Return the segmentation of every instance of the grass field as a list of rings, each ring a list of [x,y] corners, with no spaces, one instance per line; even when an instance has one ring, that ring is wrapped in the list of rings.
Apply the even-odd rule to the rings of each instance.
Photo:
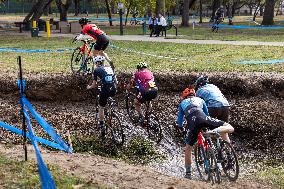
[[[283,47],[249,46],[217,45],[176,44],[170,43],[137,42],[123,41],[113,41],[113,44],[123,49],[117,49],[109,47],[107,51],[109,55],[113,60],[116,66],[117,70],[124,71],[133,71],[139,61],[147,61],[150,65],[151,69],[158,72],[178,71],[191,72],[189,71],[203,72],[212,72],[216,71],[235,72],[250,72],[254,71],[263,72],[284,72],[284,64],[282,63],[272,65],[264,64],[251,65],[237,64],[236,62],[244,60],[260,60],[283,59],[284,53]],[[4,52],[0,52],[0,69],[3,71],[17,71],[17,64],[16,60],[17,56],[21,55],[23,59],[24,67],[27,72],[37,72],[70,73],[70,61],[72,50],[59,53],[55,52],[49,53],[26,53]],[[71,39],[65,38],[31,38],[16,37],[12,38],[0,38],[1,47],[25,49],[56,49],[73,48],[80,45],[71,43]],[[132,52],[125,52],[124,49],[131,49],[135,51],[147,53],[155,55],[177,58],[179,60],[173,60],[147,55],[143,55]]]
[[[12,160],[0,155],[0,170],[1,168],[0,177],[0,183],[1,187],[8,189],[17,188],[23,188],[28,189],[35,188],[39,188],[41,187],[39,174],[37,170],[37,167],[35,163],[31,161],[26,162],[22,161],[18,161]],[[62,172],[56,167],[52,166],[49,166],[49,171],[50,169],[52,174],[58,188],[66,189],[70,189],[75,187],[86,188],[103,188],[89,183],[79,178],[68,176]]]

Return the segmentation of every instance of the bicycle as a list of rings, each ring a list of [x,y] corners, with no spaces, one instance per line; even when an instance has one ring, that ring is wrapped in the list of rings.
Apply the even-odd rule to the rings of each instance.
[[[210,181],[212,182],[212,184],[216,183],[220,184],[221,180],[220,171],[217,164],[216,156],[214,152],[214,149],[211,138],[210,133],[206,133],[201,131],[198,134],[198,136],[197,143],[194,148],[194,154],[196,166],[201,180]]]
[[[101,134],[101,138],[106,141],[107,139],[111,139],[111,143],[115,145],[116,146],[122,146],[125,140],[125,137],[122,125],[120,121],[119,117],[114,108],[116,102],[112,97],[108,97],[107,104],[104,111],[105,122],[104,128],[100,128]],[[97,88],[96,93],[96,104],[95,102],[96,110],[96,119],[97,125],[99,122],[98,116],[99,108],[99,101],[101,89],[101,88],[100,84]]]
[[[215,32],[217,33],[219,29],[219,26],[218,26],[223,20],[223,18],[217,18],[219,19],[214,19],[214,23],[212,27],[212,32],[216,31]]]
[[[79,40],[83,42],[83,45],[80,47],[75,48],[72,54],[70,68],[71,66],[71,70],[75,75],[83,77],[90,75],[93,73],[94,69],[94,64],[93,59],[92,50],[95,44],[95,43],[90,42],[94,40],[90,39],[82,39],[84,40]],[[76,39],[75,37],[72,42],[73,44],[76,40]],[[91,68],[89,68],[89,64],[92,63]]]
[[[148,138],[155,141],[157,143],[159,143],[162,139],[162,130],[161,126],[157,117],[151,110],[151,103],[150,101],[146,101],[144,105],[145,105],[145,113],[144,111],[145,118],[142,124],[141,125],[144,129],[145,127],[148,134]],[[135,109],[134,104],[134,100],[136,97],[135,93],[128,90],[127,90],[125,86],[125,100],[127,113],[131,121],[135,124],[139,122],[138,119],[138,114]],[[134,88],[132,89],[136,90],[138,89]]]
[[[222,169],[229,180],[230,181],[236,181],[238,177],[239,173],[239,168],[238,159],[236,153],[234,149],[230,143],[222,139],[219,133],[212,133],[210,134],[213,140],[213,144],[215,144],[215,152],[218,164],[221,164]]]

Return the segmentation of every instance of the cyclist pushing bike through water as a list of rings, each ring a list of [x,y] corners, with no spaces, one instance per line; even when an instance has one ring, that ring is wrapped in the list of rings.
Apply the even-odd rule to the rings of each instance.
[[[113,70],[114,68],[114,67],[113,63],[106,53],[103,51],[108,47],[110,40],[110,38],[105,34],[106,33],[94,24],[89,24],[89,19],[84,17],[79,20],[79,24],[81,25],[82,29],[81,34],[77,36],[76,36],[75,40],[82,40],[86,34],[92,37],[96,42],[94,46],[94,57],[99,56],[104,56],[105,58],[109,63]]]

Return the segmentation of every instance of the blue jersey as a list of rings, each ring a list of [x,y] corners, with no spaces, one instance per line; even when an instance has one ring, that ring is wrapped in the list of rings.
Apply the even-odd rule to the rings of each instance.
[[[230,106],[227,100],[217,86],[216,86],[212,84],[207,84],[205,85],[200,87],[196,92],[196,96],[202,98],[205,102],[208,108],[213,108],[228,107]]]
[[[179,106],[178,113],[178,120],[177,118],[178,125],[180,128],[183,127],[184,116],[187,115],[188,115],[196,111],[196,110],[200,110],[204,112],[207,116],[208,114],[208,110],[204,100],[198,97],[190,97],[192,98],[187,98],[183,100],[182,101]]]

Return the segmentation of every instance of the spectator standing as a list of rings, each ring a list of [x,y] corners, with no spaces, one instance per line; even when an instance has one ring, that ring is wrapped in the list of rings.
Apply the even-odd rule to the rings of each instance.
[[[167,24],[167,22],[165,18],[162,14],[159,14],[158,27],[158,32],[157,30],[156,37],[158,37],[159,36],[161,31],[165,31]]]

